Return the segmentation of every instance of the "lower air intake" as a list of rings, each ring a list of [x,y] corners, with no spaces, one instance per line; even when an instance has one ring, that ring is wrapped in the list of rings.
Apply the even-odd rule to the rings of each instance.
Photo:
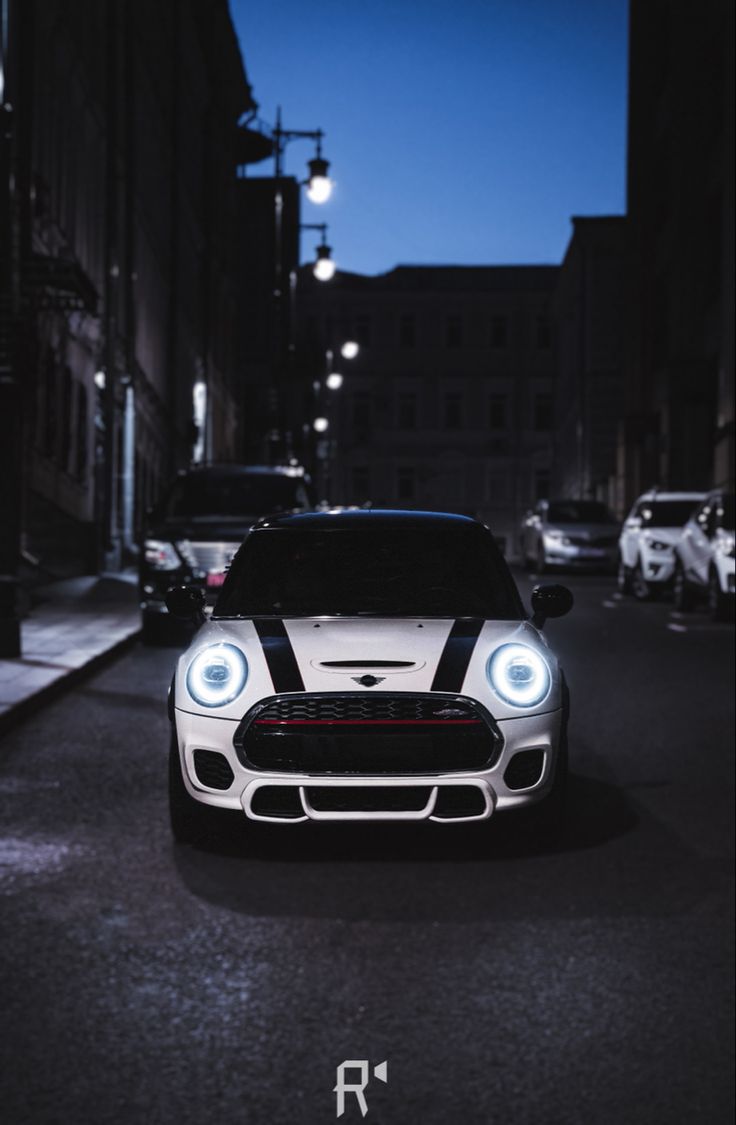
[[[229,789],[234,780],[234,775],[230,765],[224,755],[218,752],[200,749],[195,749],[193,755],[194,764],[196,776],[201,783],[209,788],[224,790]]]
[[[504,773],[504,781],[509,790],[521,790],[530,788],[537,784],[541,778],[544,764],[544,752],[539,748],[517,752],[512,758]]]

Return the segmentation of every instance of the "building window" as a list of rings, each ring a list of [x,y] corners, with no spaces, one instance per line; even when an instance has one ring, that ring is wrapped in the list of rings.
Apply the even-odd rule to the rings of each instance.
[[[550,348],[551,344],[551,328],[549,318],[547,314],[539,314],[536,319],[536,326],[535,339],[536,347],[541,350],[546,350]]]
[[[488,499],[491,503],[498,504],[505,503],[508,499],[508,476],[494,473],[489,476],[488,481]]]
[[[508,345],[508,318],[504,315],[495,315],[491,317],[490,326],[490,346],[495,349],[505,349]]]
[[[86,474],[88,457],[88,399],[86,387],[80,384],[77,388],[76,417],[76,437],[74,473],[78,480],[84,480]]]
[[[407,501],[414,500],[416,492],[416,486],[415,471],[413,467],[406,466],[398,467],[397,474],[397,499]]]
[[[47,457],[53,457],[56,450],[58,413],[57,408],[56,365],[53,351],[48,347],[45,358],[44,383],[44,451]]]
[[[370,499],[370,469],[366,466],[354,466],[351,470],[351,502],[357,504],[361,504]]]
[[[354,328],[356,340],[359,345],[364,348],[370,348],[372,340],[372,326],[371,317],[367,314],[361,314],[355,316]]]
[[[399,324],[399,345],[403,348],[414,348],[416,345],[416,319],[414,314],[404,314],[400,317]]]
[[[540,393],[535,396],[533,412],[533,427],[535,431],[548,431],[552,429],[553,415],[553,396],[549,393]]]
[[[398,394],[397,411],[397,425],[399,429],[406,430],[412,430],[416,429],[417,419],[417,399],[414,393],[402,392]]]
[[[357,430],[364,430],[370,427],[371,423],[371,397],[369,392],[354,392],[352,396],[352,421],[353,427]]]
[[[537,501],[549,498],[550,488],[550,472],[546,469],[536,470],[534,474],[534,499]]]
[[[445,327],[445,343],[447,348],[458,348],[462,347],[463,337],[463,331],[462,318],[458,315],[452,315],[447,317]]]
[[[68,472],[71,449],[73,417],[73,382],[70,368],[65,366],[62,373],[61,388],[61,435],[59,465],[63,470]]]
[[[447,429],[461,429],[463,424],[462,411],[462,397],[460,393],[451,392],[444,395],[444,427]]]
[[[508,424],[507,417],[507,396],[504,394],[494,394],[490,396],[489,411],[489,426],[491,430],[505,430]]]

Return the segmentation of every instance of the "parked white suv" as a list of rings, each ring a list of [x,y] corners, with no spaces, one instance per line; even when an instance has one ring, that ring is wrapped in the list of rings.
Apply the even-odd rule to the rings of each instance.
[[[734,605],[735,557],[734,494],[716,490],[710,492],[692,514],[675,546],[674,594],[676,607],[682,611],[690,610],[696,601],[706,595],[712,618],[719,620],[732,614]]]
[[[674,544],[678,539],[693,510],[705,497],[705,492],[668,492],[651,490],[638,497],[625,521],[619,540],[619,561],[618,584],[622,593],[630,593],[640,600],[656,597],[672,580],[675,566]]]

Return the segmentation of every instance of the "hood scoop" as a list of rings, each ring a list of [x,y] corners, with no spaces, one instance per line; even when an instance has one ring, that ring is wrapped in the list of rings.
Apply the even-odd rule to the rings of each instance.
[[[388,674],[404,673],[417,671],[425,667],[426,661],[383,660],[371,658],[363,660],[358,659],[327,661],[312,661],[310,665],[317,670],[328,673],[347,674],[358,672],[369,673],[379,671]]]

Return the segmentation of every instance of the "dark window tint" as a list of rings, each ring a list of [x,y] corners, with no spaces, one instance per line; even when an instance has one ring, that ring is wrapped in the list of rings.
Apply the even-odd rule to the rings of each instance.
[[[639,507],[638,515],[641,519],[643,527],[682,527],[688,520],[693,511],[696,502],[692,500],[653,500],[643,502]]]
[[[470,525],[462,528],[375,528],[291,531],[279,529],[252,532],[234,560],[216,608],[215,617],[272,615],[285,616],[348,615],[469,617],[512,620],[521,618],[524,612],[511,576],[489,533],[482,528]]]
[[[254,516],[309,507],[310,501],[303,479],[273,474],[227,474],[207,473],[187,476],[175,482],[162,506],[162,516],[170,518],[220,516]]]
[[[547,522],[552,523],[609,523],[614,524],[618,522],[605,504],[597,501],[558,501],[550,503],[547,514]]]

